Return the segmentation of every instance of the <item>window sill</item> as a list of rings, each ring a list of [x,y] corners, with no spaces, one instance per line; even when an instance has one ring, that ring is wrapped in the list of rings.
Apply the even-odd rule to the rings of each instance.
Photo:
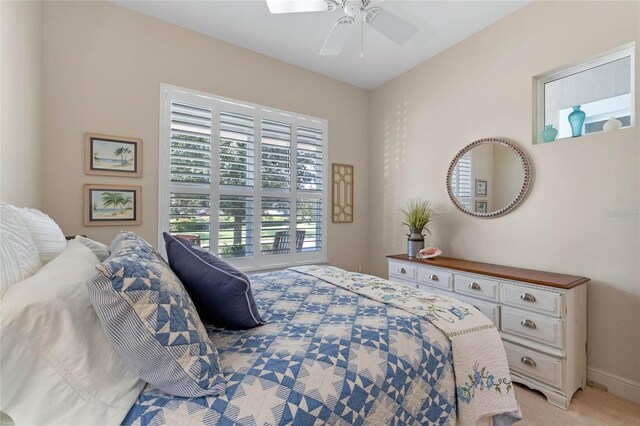
[[[557,142],[574,141],[580,140],[584,138],[589,138],[593,136],[605,134],[616,134],[620,132],[624,132],[630,129],[634,129],[636,125],[629,126],[607,132],[608,131],[601,131],[584,134],[580,136],[576,137],[569,137],[559,138],[553,141],[547,142],[540,141],[532,143],[534,146],[541,145],[549,145],[553,144]]]

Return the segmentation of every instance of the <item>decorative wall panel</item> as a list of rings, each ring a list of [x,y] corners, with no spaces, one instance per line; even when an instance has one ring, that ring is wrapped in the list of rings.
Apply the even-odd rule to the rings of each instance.
[[[353,222],[353,215],[354,207],[353,196],[354,174],[354,167],[351,165],[333,163],[332,168],[332,222],[337,223],[349,223]]]

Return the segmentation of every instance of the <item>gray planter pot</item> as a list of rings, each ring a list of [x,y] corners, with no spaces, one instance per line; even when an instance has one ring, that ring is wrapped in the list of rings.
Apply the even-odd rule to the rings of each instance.
[[[424,248],[424,236],[419,230],[412,229],[410,234],[408,234],[407,247],[407,251],[408,257],[417,257],[420,250]]]

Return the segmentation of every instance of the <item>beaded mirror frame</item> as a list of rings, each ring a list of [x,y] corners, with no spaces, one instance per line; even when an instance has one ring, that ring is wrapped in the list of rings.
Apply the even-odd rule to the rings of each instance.
[[[498,138],[484,138],[475,141],[461,149],[456,155],[449,166],[446,181],[446,186],[449,197],[455,206],[461,211],[472,216],[482,218],[495,218],[506,214],[516,208],[525,198],[531,185],[532,175],[530,162],[525,152],[514,143],[506,139]],[[472,149],[483,144],[498,144],[506,147],[512,150],[518,157],[523,170],[523,183],[516,197],[506,206],[493,212],[487,213],[478,213],[467,209],[461,205],[457,198],[453,193],[451,183],[453,171],[459,159]]]

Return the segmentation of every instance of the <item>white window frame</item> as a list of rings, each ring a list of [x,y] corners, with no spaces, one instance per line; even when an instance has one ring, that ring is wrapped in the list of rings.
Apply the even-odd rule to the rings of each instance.
[[[547,83],[603,65],[626,57],[630,57],[630,77],[631,81],[630,85],[631,99],[630,113],[631,115],[630,125],[625,128],[631,128],[635,126],[636,118],[636,107],[635,103],[636,83],[635,74],[636,70],[635,63],[635,41],[619,47],[576,64],[559,68],[543,74],[534,77],[533,86],[533,132],[532,136],[533,144],[544,144],[541,134],[545,126],[545,98],[544,91],[546,82]],[[582,136],[596,134],[602,132],[593,132]]]
[[[170,210],[170,192],[202,193],[210,195],[210,250],[215,250],[218,244],[217,231],[219,224],[219,195],[238,195],[253,196],[253,257],[224,258],[231,264],[242,271],[273,270],[297,265],[327,263],[329,197],[328,130],[327,120],[232,99],[163,83],[160,86],[160,103],[158,209],[158,248],[161,254],[166,256],[162,232],[169,232]],[[200,105],[211,107],[213,116],[211,129],[212,157],[212,170],[210,186],[171,182],[170,162],[171,148],[171,102],[174,100],[192,103],[196,100]],[[323,212],[322,216],[321,249],[316,251],[302,252],[295,252],[295,237],[290,253],[262,255],[260,250],[261,196],[291,198],[290,235],[295,236],[297,217],[297,198],[322,200]],[[216,164],[214,159],[219,157],[219,120],[215,119],[222,103],[225,111],[249,115],[254,119],[254,185],[250,188],[220,188]],[[291,186],[290,190],[262,188],[260,163],[262,124],[264,118],[292,125],[290,153]],[[297,190],[297,125],[323,130],[323,183],[321,192],[306,192]]]

